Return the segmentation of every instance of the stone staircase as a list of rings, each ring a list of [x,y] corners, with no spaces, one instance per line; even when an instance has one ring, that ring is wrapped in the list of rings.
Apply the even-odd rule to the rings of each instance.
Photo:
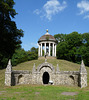
[[[46,56],[46,59],[56,59],[56,57],[48,56]],[[45,57],[43,55],[42,57],[38,57],[38,59],[45,59]]]

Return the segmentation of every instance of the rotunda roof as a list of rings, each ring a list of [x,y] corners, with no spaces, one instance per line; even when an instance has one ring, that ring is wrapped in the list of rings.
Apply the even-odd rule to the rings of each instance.
[[[38,42],[45,41],[56,41],[56,40],[53,36],[48,33],[48,28],[46,31],[46,34],[40,37],[40,40],[39,38]]]

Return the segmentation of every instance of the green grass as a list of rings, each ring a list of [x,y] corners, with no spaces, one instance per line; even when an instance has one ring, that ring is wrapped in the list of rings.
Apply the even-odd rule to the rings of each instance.
[[[49,59],[46,61],[52,64],[53,64],[53,65],[56,69],[57,64],[59,64],[60,71],[61,70],[67,70],[65,71],[69,70],[74,71],[72,70],[76,71],[74,70],[78,71],[80,67],[80,66],[81,65],[77,64],[64,60],[50,59]],[[36,69],[38,65],[45,62],[45,60],[44,59],[40,59],[38,60],[34,60],[22,63],[14,67],[13,66],[13,70],[32,70],[34,64],[35,62],[36,67]]]
[[[5,70],[0,70],[0,100],[89,100],[89,68],[87,67],[86,67],[88,74],[88,87],[80,89],[82,88],[78,87],[74,87],[66,86],[59,85],[61,86],[47,85],[21,85],[9,87],[4,86],[5,72]],[[69,70],[76,71],[74,70],[78,71],[80,67],[80,65],[78,64],[73,63],[68,61],[62,60],[53,59],[49,59],[47,60],[50,64],[51,62],[56,69],[57,64],[59,64],[60,71],[61,70]],[[13,70],[32,70],[34,63],[36,64],[36,67],[40,64],[44,62],[44,59],[43,59],[36,60],[25,62],[13,67]],[[77,94],[78,95],[71,96],[61,95],[63,94],[60,94],[64,92],[76,92]]]

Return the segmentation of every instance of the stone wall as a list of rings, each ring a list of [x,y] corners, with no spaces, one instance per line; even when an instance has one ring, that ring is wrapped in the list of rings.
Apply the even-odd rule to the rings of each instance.
[[[75,86],[73,85],[78,86],[79,84],[79,80],[78,82],[79,78],[79,72],[65,71],[61,71],[58,73],[53,72],[55,73],[53,73],[50,69],[49,67],[43,67],[41,71],[39,72],[32,73],[28,71],[12,71],[12,75],[11,79],[12,81],[11,82],[12,84],[11,85],[28,84],[44,84],[43,81],[43,74],[46,72],[48,72],[49,76],[49,82],[50,80],[54,82],[52,83],[55,85],[68,85]]]
[[[8,72],[7,68],[8,69],[8,65],[9,67],[9,69],[11,69],[10,64],[9,62],[9,66],[8,64],[5,74],[5,85],[8,86],[23,84],[42,84],[40,85],[45,84],[49,84],[49,82],[52,82],[53,85],[61,85],[76,86],[85,87],[87,86],[87,73],[84,65],[82,61],[82,63],[80,69],[80,71],[60,71],[58,65],[57,66],[56,71],[52,64],[46,62],[41,64],[37,67],[37,68],[36,70],[35,65],[34,63],[33,70],[31,72],[26,70],[27,71],[20,71],[22,70],[17,71],[15,70],[9,70]]]
[[[19,71],[14,70],[13,72],[12,70],[12,75],[11,79],[12,81],[12,85],[25,84],[30,84],[32,80],[32,76],[31,72],[27,71],[23,71],[19,70]]]
[[[55,75],[54,80],[54,84],[57,85],[64,85],[75,86],[73,85],[78,86],[79,84],[79,80],[78,82],[79,78],[79,72],[75,71],[61,71]],[[58,78],[55,78],[56,77]]]

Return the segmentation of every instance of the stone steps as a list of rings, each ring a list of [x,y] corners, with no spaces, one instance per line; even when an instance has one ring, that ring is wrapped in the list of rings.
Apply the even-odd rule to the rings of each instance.
[[[55,57],[49,56],[51,57],[47,56],[46,55],[46,59],[56,59],[56,57]],[[45,59],[45,57],[43,55],[42,57],[38,57],[38,59]]]

